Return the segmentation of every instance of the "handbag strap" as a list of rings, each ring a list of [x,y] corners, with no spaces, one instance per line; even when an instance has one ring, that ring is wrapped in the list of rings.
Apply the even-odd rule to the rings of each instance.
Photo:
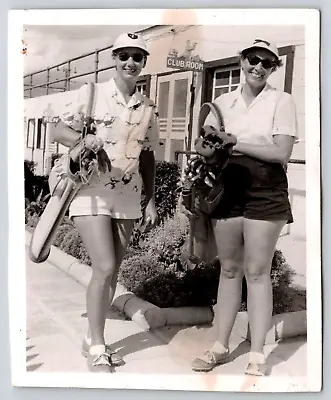
[[[82,133],[82,138],[84,138],[88,133],[92,133],[90,131],[90,127],[93,121],[92,116],[91,118],[94,103],[95,93],[95,83],[91,82],[87,84],[87,95],[88,101],[86,111],[86,115],[84,127]]]
[[[200,133],[202,127],[206,119],[210,112],[215,116],[216,122],[218,126],[216,127],[219,131],[224,132],[225,130],[223,117],[219,108],[215,103],[210,102],[207,102],[203,103],[200,109],[198,119],[198,132]]]

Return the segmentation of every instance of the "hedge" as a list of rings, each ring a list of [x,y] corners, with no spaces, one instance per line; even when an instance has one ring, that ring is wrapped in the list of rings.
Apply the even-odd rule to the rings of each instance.
[[[30,204],[32,202],[36,202],[45,198],[49,194],[48,177],[39,175],[35,175],[35,163],[31,161],[25,160],[24,163],[24,178],[25,196],[26,204]],[[40,205],[44,207],[45,206],[41,201]]]
[[[139,297],[160,307],[201,306],[213,306],[216,302],[221,266],[217,259],[208,264],[202,263],[193,269],[189,269],[188,240],[188,225],[186,217],[178,212],[175,217],[167,219],[164,224],[150,232],[142,242],[139,249],[136,253],[125,258],[120,269],[119,280],[126,288],[134,293]],[[287,263],[281,251],[276,249],[272,263],[271,276],[273,291],[273,299],[274,303],[273,310],[274,314],[290,311],[294,293],[289,289],[293,279],[294,272]],[[246,286],[244,281],[242,296],[242,305],[241,310],[246,310]]]

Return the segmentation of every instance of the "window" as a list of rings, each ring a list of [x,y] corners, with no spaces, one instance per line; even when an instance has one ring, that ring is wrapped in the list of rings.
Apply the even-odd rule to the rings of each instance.
[[[183,151],[184,149],[184,140],[180,139],[171,139],[171,153],[170,157],[171,157],[170,161],[173,162],[175,161],[175,156],[176,151]],[[178,158],[178,162],[180,166],[182,166],[183,160],[183,155],[181,154],[179,154]]]
[[[35,127],[35,119],[29,119],[28,122],[27,142],[26,144],[28,148],[33,148],[34,146]]]
[[[38,119],[37,128],[36,149],[45,149],[46,131],[46,125],[42,118],[40,118]]]
[[[227,67],[215,70],[213,78],[213,87],[212,98],[213,100],[221,95],[225,93],[231,92],[237,88],[240,82],[240,68],[236,67]]]
[[[137,86],[137,90],[142,94],[147,95],[147,83],[145,82],[138,82],[136,86]]]
[[[187,113],[187,105],[188,83],[188,79],[177,79],[176,81],[175,79],[174,92],[173,113],[173,118],[185,118]]]
[[[166,82],[161,82],[159,86],[159,93],[158,97],[159,99],[158,103],[159,115],[160,118],[167,118],[168,116],[168,108],[169,96],[170,82],[168,81],[164,81]]]
[[[150,88],[151,76],[148,74],[144,75],[140,75],[139,79],[136,84],[137,91],[144,95],[148,97],[150,96]]]

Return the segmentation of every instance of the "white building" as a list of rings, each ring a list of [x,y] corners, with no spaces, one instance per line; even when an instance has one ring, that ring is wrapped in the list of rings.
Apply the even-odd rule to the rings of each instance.
[[[305,84],[304,75],[305,55],[304,26],[182,26],[168,25],[150,27],[141,32],[147,41],[149,50],[151,54],[139,82],[139,88],[158,104],[160,118],[161,142],[156,155],[157,159],[174,161],[176,152],[186,150],[192,136],[192,143],[197,133],[197,117],[201,104],[206,101],[211,101],[222,93],[234,90],[242,79],[237,54],[242,47],[256,38],[266,38],[277,43],[284,65],[270,77],[270,84],[293,94],[298,112],[299,142],[295,146],[288,169],[290,196],[293,208],[295,223],[287,228],[294,237],[305,237],[305,140]],[[36,172],[40,174],[47,172],[50,153],[63,152],[62,148],[50,143],[43,117],[57,115],[64,101],[74,94],[74,89],[89,81],[104,82],[114,75],[114,68],[108,68],[112,65],[111,50],[99,51],[95,58],[88,57],[97,67],[99,72],[95,72],[95,67],[85,67],[90,73],[78,78],[79,73],[71,79],[58,83],[48,84],[46,96],[46,86],[33,89],[34,81],[32,86],[26,86],[25,95],[25,158],[37,162]],[[204,61],[203,71],[195,74],[191,71],[171,68],[167,65],[167,58],[169,54],[180,56],[184,54]],[[76,69],[84,72],[84,60],[71,60],[66,71]],[[25,78],[25,82],[31,83],[30,76]],[[61,87],[64,91],[57,93]],[[51,74],[49,70],[43,73]]]

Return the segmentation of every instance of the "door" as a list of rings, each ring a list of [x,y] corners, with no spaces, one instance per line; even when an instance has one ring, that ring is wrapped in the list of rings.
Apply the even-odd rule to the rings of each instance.
[[[172,74],[158,77],[157,90],[157,102],[159,114],[160,130],[160,136],[164,141],[165,145],[164,158],[167,161],[175,161],[175,151],[185,150],[185,141],[187,141],[189,117],[190,93],[190,86],[192,78],[192,72],[178,72]]]

